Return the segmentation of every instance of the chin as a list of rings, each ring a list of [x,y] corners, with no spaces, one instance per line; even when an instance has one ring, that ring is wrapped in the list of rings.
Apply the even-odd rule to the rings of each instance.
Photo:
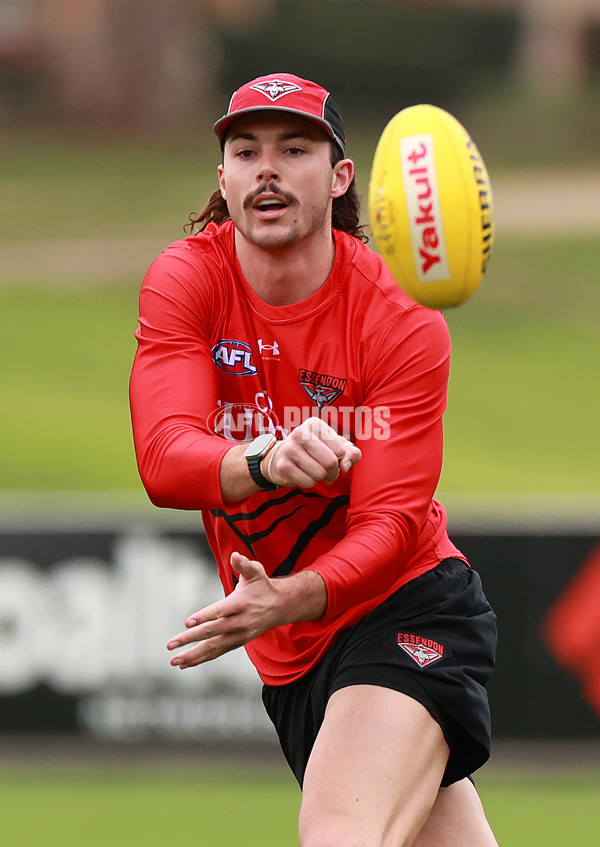
[[[254,229],[246,232],[242,230],[242,234],[253,244],[264,249],[277,249],[292,246],[301,240],[301,234],[294,230],[278,228],[268,229],[262,228],[258,231]]]

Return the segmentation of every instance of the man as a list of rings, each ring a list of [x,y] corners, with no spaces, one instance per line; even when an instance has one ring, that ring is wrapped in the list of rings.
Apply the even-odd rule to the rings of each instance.
[[[314,83],[289,74],[273,74],[248,82],[234,93],[226,113],[214,126],[223,151],[218,190],[196,222],[202,231],[166,249],[149,269],[141,291],[138,348],[131,380],[132,415],[139,470],[151,500],[159,506],[200,510],[227,597],[189,616],[185,630],[169,642],[174,667],[192,668],[244,644],[264,683],[263,698],[287,759],[304,791],[298,830],[302,846],[485,847],[496,844],[469,776],[489,755],[489,716],[485,686],[493,665],[496,623],[476,574],[447,536],[444,508],[433,498],[442,463],[442,425],[449,369],[449,337],[441,314],[414,304],[396,285],[380,258],[362,243],[352,160],[346,158],[343,121],[329,93]]]

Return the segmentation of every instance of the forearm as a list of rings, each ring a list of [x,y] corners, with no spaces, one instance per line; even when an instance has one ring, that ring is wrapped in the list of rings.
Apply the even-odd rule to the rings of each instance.
[[[138,467],[142,481],[151,501],[159,507],[181,509],[198,509],[223,508],[220,480],[220,466],[223,455],[229,450],[229,444],[222,439],[204,434],[197,429],[182,426],[160,429],[156,432],[147,434],[134,426]]]
[[[232,447],[223,457],[220,467],[220,483],[223,500],[227,502],[235,502],[240,501],[260,490],[250,475],[244,454],[247,444],[243,443]]]
[[[419,532],[407,520],[393,519],[385,514],[372,518],[367,525],[351,528],[347,536],[328,552],[317,558],[310,566],[323,578],[326,588],[327,606],[323,613],[327,620],[335,619],[348,610],[387,593],[406,568],[414,552]]]

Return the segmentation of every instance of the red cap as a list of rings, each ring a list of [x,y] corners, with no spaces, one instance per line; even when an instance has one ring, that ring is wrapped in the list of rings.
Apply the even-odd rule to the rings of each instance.
[[[247,83],[235,91],[231,98],[227,112],[214,124],[213,128],[218,137],[222,148],[226,130],[238,117],[256,111],[281,111],[299,115],[313,122],[334,140],[344,154],[345,148],[345,133],[342,118],[338,107],[328,91],[315,83],[287,73],[279,73],[260,77]]]

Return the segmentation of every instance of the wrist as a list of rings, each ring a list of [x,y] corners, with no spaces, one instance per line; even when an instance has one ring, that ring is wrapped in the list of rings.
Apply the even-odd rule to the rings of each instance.
[[[280,484],[276,483],[273,478],[271,472],[272,461],[277,450],[280,442],[276,441],[269,449],[269,450],[262,460],[260,466],[261,472],[265,479],[272,485],[280,488]]]
[[[324,615],[327,609],[327,591],[325,582],[321,575],[315,571],[306,570],[284,577],[275,578],[274,582],[280,595],[280,602],[285,623],[316,620]]]
[[[256,438],[247,447],[244,454],[247,464],[248,471],[253,481],[261,491],[271,491],[276,490],[279,486],[271,482],[263,473],[262,469],[263,465],[263,461],[274,446],[276,442],[275,436],[271,434],[262,434]]]

